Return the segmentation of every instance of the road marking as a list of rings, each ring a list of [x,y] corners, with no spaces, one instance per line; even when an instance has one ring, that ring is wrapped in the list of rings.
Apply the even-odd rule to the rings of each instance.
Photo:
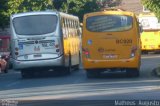
[[[142,56],[142,59],[146,59],[155,58],[160,58],[160,55],[156,56],[158,55],[154,56]]]
[[[7,99],[13,99],[14,96],[14,100],[39,100],[56,99],[70,99],[82,97],[92,96],[105,95],[105,96],[108,95],[123,94],[132,93],[147,92],[155,90],[154,91],[160,90],[160,87],[158,86],[141,86],[139,87],[131,87],[117,88],[105,89],[107,88],[93,89],[86,89],[76,90],[76,89],[69,91],[65,91],[62,93],[61,91],[61,93],[57,91],[49,91],[30,93],[23,94],[21,93],[18,94],[18,93],[10,95],[8,95]],[[4,97],[5,97],[5,95],[1,95]],[[58,93],[55,93],[56,92]]]
[[[11,83],[5,86],[10,87],[20,83],[20,81],[16,81],[16,82]]]
[[[54,86],[40,87],[28,88],[20,89],[8,90],[0,91],[0,99],[13,98],[24,98],[41,96],[43,97],[47,95],[49,96],[54,95],[55,98],[59,96],[60,96],[60,98],[64,96],[64,95],[68,96],[67,95],[71,94],[71,95],[76,93],[83,94],[90,93],[92,94],[97,91],[100,92],[111,92],[115,93],[115,91],[119,90],[124,92],[124,93],[128,93],[124,91],[126,91],[128,89],[130,89],[132,93],[133,91],[136,92],[138,90],[143,91],[146,87],[146,90],[159,90],[160,88],[158,85],[152,86],[148,86],[142,85],[139,87],[131,86],[133,87],[126,87],[128,86],[118,88],[116,87],[109,87],[107,90],[106,88],[109,83],[110,85],[110,83],[113,85],[114,83],[121,84],[119,85],[123,84],[124,85],[128,83],[134,83],[155,82],[159,83],[159,79],[157,80],[153,80],[135,81],[124,81],[116,82],[112,83],[110,82],[94,83],[90,83],[72,84],[66,85]],[[10,84],[10,86],[12,86],[20,82],[18,82]],[[104,88],[100,87],[100,88],[97,86],[103,85],[107,85],[103,87]],[[87,89],[91,87],[94,89]],[[96,86],[99,88],[97,88],[93,87]],[[137,90],[135,90],[136,88]]]

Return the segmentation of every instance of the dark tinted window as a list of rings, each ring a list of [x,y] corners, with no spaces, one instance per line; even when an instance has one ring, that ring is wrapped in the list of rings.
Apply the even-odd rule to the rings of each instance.
[[[17,34],[22,35],[38,35],[50,33],[55,31],[57,24],[57,16],[53,15],[32,15],[28,16],[25,16],[16,18],[13,20],[13,24],[15,28]]]
[[[107,15],[103,16],[95,16],[87,18],[87,26],[86,26],[89,31],[96,32],[104,32],[117,31],[121,31],[130,30],[128,29],[132,28],[132,21],[133,21],[132,17],[128,16],[116,15]]]

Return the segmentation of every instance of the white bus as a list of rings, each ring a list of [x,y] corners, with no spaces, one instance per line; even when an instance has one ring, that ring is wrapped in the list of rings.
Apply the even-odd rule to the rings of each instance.
[[[79,67],[80,53],[80,48],[79,19],[78,17],[71,15],[55,11],[41,11],[39,12],[31,12],[21,13],[15,14],[10,17],[11,37],[11,53],[13,62],[13,66],[15,70],[20,70],[21,72],[22,77],[27,77],[34,73],[35,71],[39,71],[42,67],[50,67],[59,71],[64,71],[68,73],[70,73],[73,65],[75,69]]]

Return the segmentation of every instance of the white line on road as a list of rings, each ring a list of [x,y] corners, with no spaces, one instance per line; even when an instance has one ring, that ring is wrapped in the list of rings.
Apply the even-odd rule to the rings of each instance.
[[[158,55],[154,56],[142,56],[142,59],[146,59],[155,58],[160,58],[160,55],[156,56]]]
[[[20,83],[20,81],[16,81],[16,82],[11,83],[6,86],[9,87],[10,87]]]
[[[25,94],[16,94],[8,95],[7,99],[12,99],[13,97],[17,97],[13,99],[17,100],[15,99],[20,100],[36,100],[53,99],[70,99],[82,97],[92,96],[105,95],[105,96],[108,95],[122,94],[133,93],[147,92],[160,90],[160,87],[158,86],[141,86],[139,87],[129,87],[119,88],[105,89],[107,88],[103,89],[91,89],[83,90],[79,90],[74,89],[73,91],[75,90],[75,92],[71,92],[66,91],[65,93],[56,94],[54,93],[55,91],[48,92],[48,91],[43,92],[39,93],[40,92],[36,93],[27,93],[27,95]],[[3,97],[5,96],[4,94]]]

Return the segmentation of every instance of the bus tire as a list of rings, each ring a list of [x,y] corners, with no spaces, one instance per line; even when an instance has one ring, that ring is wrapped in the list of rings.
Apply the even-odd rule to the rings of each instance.
[[[66,74],[71,74],[72,66],[71,55],[69,55],[69,62],[68,65],[69,63],[68,68],[67,66],[65,71],[64,69],[65,73]]]
[[[95,78],[100,76],[100,72],[99,71],[91,70],[86,70],[87,79],[88,78]]]
[[[128,69],[127,72],[126,72],[128,77],[139,77],[140,74],[139,69],[133,68],[132,69]]]
[[[81,55],[79,51],[79,57],[78,55],[79,59],[79,64],[75,65],[74,67],[75,71],[78,71],[80,69],[81,59]]]
[[[21,70],[21,77],[25,79],[26,78],[31,78],[33,74],[30,74],[32,73],[28,70]]]
[[[9,68],[9,64],[8,62],[4,71],[4,73],[8,73]]]
[[[8,73],[8,68],[5,68],[4,73]]]

